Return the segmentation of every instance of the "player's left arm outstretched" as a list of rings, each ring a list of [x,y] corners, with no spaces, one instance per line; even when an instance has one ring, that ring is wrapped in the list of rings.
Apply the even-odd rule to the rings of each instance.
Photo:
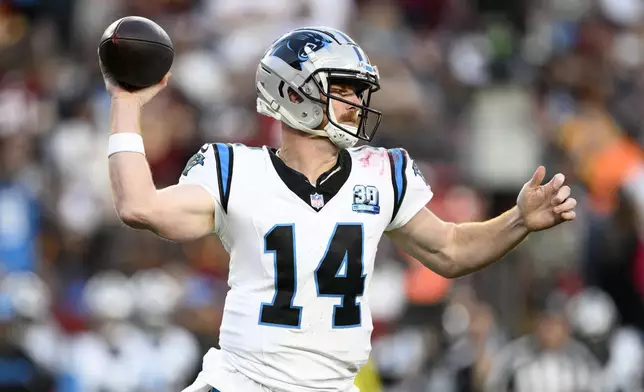
[[[540,166],[529,181],[522,188],[517,199],[517,205],[505,213],[488,221],[457,224],[442,221],[424,206],[405,224],[387,233],[398,245],[429,268],[446,277],[453,278],[469,274],[486,267],[498,260],[522,241],[531,232],[543,230],[553,227],[563,222],[575,219],[576,200],[571,197],[571,187],[564,185],[565,179],[563,173],[556,174],[547,184],[542,185],[546,172],[545,168]]]

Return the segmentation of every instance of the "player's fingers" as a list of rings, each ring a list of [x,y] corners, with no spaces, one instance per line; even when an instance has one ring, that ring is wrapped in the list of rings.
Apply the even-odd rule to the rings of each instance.
[[[136,93],[140,99],[142,104],[146,104],[148,102],[162,90],[167,86],[168,81],[171,74],[167,73],[163,78],[163,79],[156,84],[141,90]]]
[[[104,74],[103,76],[104,82],[106,89],[111,96],[113,96],[117,93],[120,92],[121,89],[111,76],[108,74]]]
[[[106,72],[104,65],[99,54],[98,58],[98,62],[99,68],[102,74],[104,75]]]
[[[167,86],[171,73],[167,73],[161,80],[161,81],[154,85],[150,87],[150,90],[155,92],[154,93],[156,94]]]
[[[536,170],[531,179],[529,183],[532,187],[538,187],[541,183],[545,177],[546,173],[546,170],[544,166],[539,166]]]
[[[157,90],[161,90],[167,86],[171,74],[167,73],[158,83],[150,87],[152,89]]]
[[[105,83],[108,88],[116,84],[112,77],[111,76],[107,71],[104,66],[99,55],[99,67]]]
[[[117,83],[107,71],[105,68],[99,55],[99,59],[98,62],[101,73],[102,74],[104,83],[107,91],[111,94],[116,93],[119,88]]]
[[[549,187],[554,191],[558,191],[561,188],[565,181],[565,177],[562,173],[557,173],[550,181],[547,185]]]
[[[568,221],[574,220],[576,217],[576,212],[574,211],[566,211],[560,215],[563,220]]]
[[[576,199],[572,198],[569,198],[562,203],[554,207],[554,212],[558,214],[560,213],[564,213],[570,211],[571,211],[576,207],[577,203]]]
[[[571,188],[567,185],[560,188],[552,199],[552,205],[556,206],[562,203],[569,197],[571,193]]]

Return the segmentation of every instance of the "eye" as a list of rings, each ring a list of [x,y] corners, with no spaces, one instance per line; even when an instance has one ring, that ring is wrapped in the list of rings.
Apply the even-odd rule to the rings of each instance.
[[[337,88],[332,88],[331,90],[331,94],[340,96],[344,96],[345,95],[345,91],[341,89]]]
[[[346,97],[346,96],[350,96],[354,94],[353,90],[349,89],[336,89],[335,92],[337,94]]]

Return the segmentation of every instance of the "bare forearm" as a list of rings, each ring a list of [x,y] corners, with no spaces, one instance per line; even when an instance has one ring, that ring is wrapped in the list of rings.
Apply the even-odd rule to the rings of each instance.
[[[143,154],[131,152],[119,152],[109,157],[109,171],[113,197],[117,211],[123,220],[130,221],[132,217],[152,200],[156,192],[148,162]],[[116,99],[112,101],[111,124],[111,134],[126,132],[133,133],[140,133],[140,117],[141,109],[137,102]]]
[[[169,240],[181,242],[200,238],[212,232],[215,226],[214,217],[215,206],[213,197],[200,185],[192,184],[178,184],[159,190],[155,187],[149,165],[144,155],[136,152],[118,152],[109,157],[109,171],[114,202],[118,215],[125,224],[136,229],[145,229]],[[137,102],[115,99],[112,104],[112,116],[111,121],[112,133],[140,133],[140,107]]]
[[[441,275],[448,278],[456,278],[482,269],[498,260],[523,240],[529,232],[523,224],[519,210],[516,207],[493,219],[483,222],[478,222],[457,224],[443,221],[426,208],[423,209],[403,227],[387,233],[393,240],[407,252],[426,266]]]
[[[495,218],[484,222],[476,222],[459,224],[454,226],[452,237],[447,253],[455,267],[457,276],[465,275],[482,269],[497,261],[524,240],[529,232],[522,224],[519,209],[516,207]]]
[[[574,220],[576,200],[570,197],[570,187],[563,185],[565,177],[561,174],[556,174],[546,185],[540,185],[545,177],[545,168],[541,165],[535,172],[531,180],[525,183],[517,198],[517,206],[497,217],[486,222],[457,224],[443,221],[426,208],[422,208],[404,225],[387,233],[399,246],[426,266],[445,277],[453,278],[469,274],[484,268],[497,261],[524,240],[530,232],[544,230],[566,221]]]

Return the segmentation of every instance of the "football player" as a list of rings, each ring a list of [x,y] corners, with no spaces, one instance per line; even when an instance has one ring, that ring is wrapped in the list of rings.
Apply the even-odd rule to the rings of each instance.
[[[406,150],[354,146],[359,141],[371,141],[380,123],[381,113],[370,106],[370,97],[381,88],[378,71],[358,44],[341,31],[325,27],[299,28],[279,38],[264,54],[256,71],[257,111],[282,122],[281,148],[252,148],[239,144],[205,144],[188,162],[177,184],[160,190],[155,189],[140,134],[141,108],[166,86],[169,74],[158,85],[136,92],[126,92],[106,78],[106,86],[112,98],[112,132],[109,145],[109,169],[116,211],[124,223],[134,228],[149,230],[172,241],[187,241],[213,234],[219,237],[231,256],[228,292],[220,335],[220,349],[211,349],[204,357],[203,370],[186,392],[216,391],[355,392],[354,377],[369,357],[372,326],[366,289],[369,284],[379,241],[384,233],[430,269],[452,279],[490,266],[532,233],[575,218],[575,203],[561,173],[542,186],[546,168],[539,167],[519,193],[516,207],[487,222],[458,224],[441,221],[426,207],[433,193]]]

